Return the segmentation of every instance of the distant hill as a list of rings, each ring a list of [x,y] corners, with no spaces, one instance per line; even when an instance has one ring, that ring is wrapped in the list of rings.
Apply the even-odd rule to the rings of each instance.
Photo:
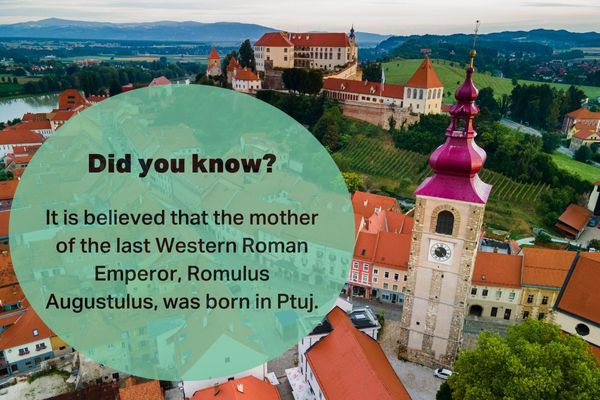
[[[595,47],[600,46],[600,33],[594,32],[579,33],[562,30],[536,29],[528,31],[507,31],[480,35],[478,40],[482,42],[530,42],[547,45],[556,49],[562,49],[576,47]],[[434,43],[442,41],[456,43],[470,43],[472,40],[472,35],[462,34],[453,34],[449,35],[421,35],[399,36],[392,36],[381,42],[377,47],[379,51],[389,51],[395,49],[403,43],[409,40],[416,40],[422,43]]]
[[[230,22],[205,23],[190,21],[181,22],[165,21],[142,23],[120,23],[92,22],[50,18],[44,20],[2,25],[0,25],[0,37],[11,38],[85,39],[106,40],[178,41],[208,42],[209,43],[240,42],[246,39],[256,40],[266,32],[273,32],[279,29],[253,24]],[[358,42],[368,47],[375,46],[390,36],[363,32],[356,32]]]

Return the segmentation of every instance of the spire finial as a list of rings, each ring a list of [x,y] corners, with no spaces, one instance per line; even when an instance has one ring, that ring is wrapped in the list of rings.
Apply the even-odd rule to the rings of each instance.
[[[480,20],[477,20],[475,26],[474,32],[472,49],[470,52],[470,65],[469,63],[470,68],[474,68],[474,60],[477,54],[476,50],[476,46],[480,24]]]

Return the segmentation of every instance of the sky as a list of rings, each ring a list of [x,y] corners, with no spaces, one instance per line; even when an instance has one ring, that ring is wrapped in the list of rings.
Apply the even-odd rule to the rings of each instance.
[[[593,30],[599,31],[600,2],[596,0],[549,0],[545,1],[495,0],[292,0],[144,0],[0,0],[0,23],[9,23],[29,21],[52,17],[107,22],[145,22],[162,20],[211,22],[228,21],[254,23],[289,31],[347,31],[352,23],[358,31],[388,34],[407,34],[471,32],[477,19],[482,20],[481,33],[537,28],[564,29],[580,32]]]

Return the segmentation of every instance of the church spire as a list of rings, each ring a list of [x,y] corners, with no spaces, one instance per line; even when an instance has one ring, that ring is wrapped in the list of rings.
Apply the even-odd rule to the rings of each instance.
[[[429,163],[434,172],[434,176],[426,179],[416,190],[417,195],[437,197],[476,203],[486,203],[492,186],[485,183],[477,176],[486,159],[486,152],[473,141],[477,134],[474,125],[474,119],[479,111],[475,103],[478,93],[472,79],[474,69],[472,65],[474,56],[472,51],[470,64],[466,69],[466,77],[464,82],[455,92],[456,103],[450,108],[451,122],[445,133],[446,141],[431,154]]]

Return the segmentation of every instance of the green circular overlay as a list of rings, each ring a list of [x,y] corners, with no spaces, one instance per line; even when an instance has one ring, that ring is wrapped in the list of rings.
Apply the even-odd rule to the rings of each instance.
[[[105,365],[139,376],[164,380],[195,380],[227,376],[255,367],[283,353],[320,322],[335,301],[346,278],[354,242],[354,220],[349,196],[340,172],[325,149],[306,129],[282,112],[250,96],[223,89],[194,85],[172,85],[135,90],[106,100],[83,111],[58,130],[37,153],[22,178],[11,209],[10,242],[15,271],[31,305],[57,335],[85,355]],[[151,166],[145,177],[139,159]]]

